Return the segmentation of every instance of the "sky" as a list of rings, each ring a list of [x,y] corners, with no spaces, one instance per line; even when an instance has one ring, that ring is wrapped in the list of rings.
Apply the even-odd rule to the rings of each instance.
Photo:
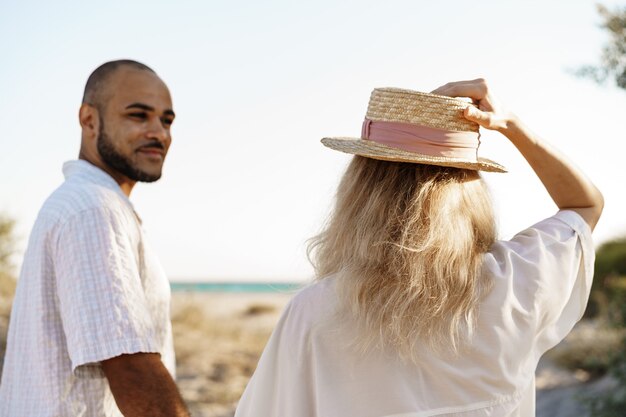
[[[61,164],[77,157],[80,137],[77,115],[86,78],[97,66],[111,59],[130,58],[149,64],[170,87],[177,117],[172,129],[173,141],[160,182],[137,185],[130,196],[153,245],[171,281],[297,281],[312,278],[313,270],[306,258],[306,241],[320,230],[332,207],[335,188],[351,157],[322,147],[318,140],[326,136],[358,136],[372,88],[388,86],[430,91],[447,82],[485,77],[498,98],[533,130],[569,156],[604,192],[606,208],[594,235],[597,244],[626,233],[626,204],[624,158],[626,91],[573,76],[572,72],[582,65],[597,63],[606,39],[594,1],[580,0],[394,1],[176,1],[0,1],[0,212],[16,219],[20,257],[41,204],[63,180]],[[508,174],[483,174],[494,198],[502,240],[556,212],[554,204],[514,147],[498,133],[483,131],[480,154],[508,166]],[[607,7],[626,6],[623,1],[603,1]]]

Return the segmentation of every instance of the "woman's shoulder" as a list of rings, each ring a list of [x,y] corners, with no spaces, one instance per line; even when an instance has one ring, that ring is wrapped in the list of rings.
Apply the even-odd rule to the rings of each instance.
[[[548,271],[553,268],[560,268],[565,260],[581,252],[587,258],[593,258],[593,246],[590,228],[578,213],[570,210],[563,210],[519,232],[511,240],[500,240],[495,242],[487,253],[486,264],[491,273],[497,276],[509,276],[516,269],[521,271],[542,270]]]
[[[327,278],[310,283],[297,292],[286,306],[273,332],[271,340],[283,347],[289,352],[294,362],[299,363],[306,360],[310,348],[318,333],[319,326],[326,322],[329,312],[333,311],[336,305],[336,297],[334,293],[334,279]]]
[[[329,276],[321,279],[317,279],[299,290],[297,294],[293,297],[288,306],[289,309],[299,311],[308,311],[313,313],[319,310],[328,310],[329,304],[334,303],[336,299],[336,295],[335,286],[336,276]]]
[[[544,219],[525,229],[516,234],[511,240],[500,240],[495,243],[489,252],[492,252],[500,248],[506,248],[512,250],[526,246],[535,247],[540,240],[552,244],[568,241],[571,237],[577,237],[583,239],[591,239],[591,230],[582,217],[574,211],[570,210],[560,210],[554,215]]]

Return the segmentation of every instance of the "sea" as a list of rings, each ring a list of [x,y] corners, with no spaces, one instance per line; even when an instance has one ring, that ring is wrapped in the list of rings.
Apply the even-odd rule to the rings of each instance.
[[[293,293],[304,287],[307,283],[299,282],[170,282],[172,292],[203,292],[226,293]]]

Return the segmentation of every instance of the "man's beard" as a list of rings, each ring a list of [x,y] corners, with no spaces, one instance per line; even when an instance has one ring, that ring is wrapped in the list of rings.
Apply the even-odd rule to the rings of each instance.
[[[109,136],[104,131],[104,125],[102,120],[100,120],[100,128],[97,140],[97,150],[104,163],[114,170],[134,181],[143,182],[152,182],[156,181],[161,177],[161,173],[155,174],[149,174],[135,167],[130,159],[118,152],[115,148]]]

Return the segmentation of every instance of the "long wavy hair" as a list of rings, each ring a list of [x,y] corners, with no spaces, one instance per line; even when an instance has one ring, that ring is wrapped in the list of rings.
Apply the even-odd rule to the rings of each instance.
[[[346,171],[338,188],[335,208],[323,231],[309,241],[308,253],[319,280],[335,275],[341,307],[337,317],[353,317],[357,330],[353,346],[364,352],[376,347],[393,346],[402,358],[417,362],[418,346],[426,346],[437,352],[446,351],[458,352],[459,345],[472,336],[480,299],[490,288],[489,278],[481,274],[482,256],[496,239],[496,229],[490,195],[481,177],[476,171],[428,165],[382,161],[355,156]]]

